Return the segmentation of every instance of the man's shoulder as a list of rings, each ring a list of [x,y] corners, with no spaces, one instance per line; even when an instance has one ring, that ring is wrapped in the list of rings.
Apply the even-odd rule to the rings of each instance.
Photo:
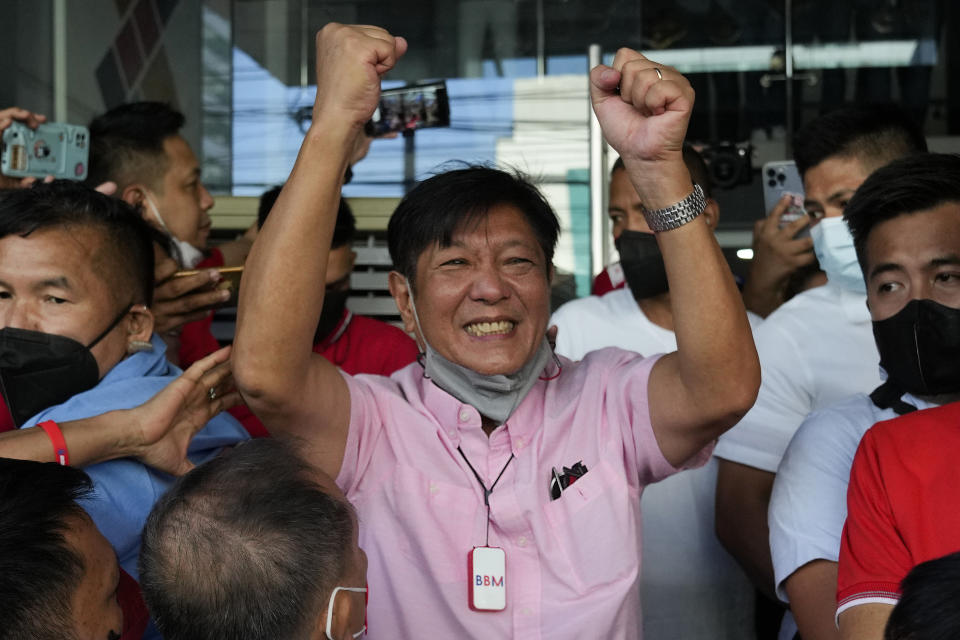
[[[791,439],[777,473],[791,475],[798,474],[806,476],[810,469],[820,469],[824,477],[838,474],[845,479],[849,474],[849,468],[860,442],[867,431],[878,421],[894,415],[892,411],[878,409],[866,394],[855,394],[823,409],[812,412],[801,424]]]
[[[927,448],[940,445],[947,446],[939,437],[948,437],[952,440],[960,438],[960,401],[940,406],[920,410],[879,422],[867,433],[871,441],[879,445],[893,448],[922,446]]]
[[[796,438],[822,441],[835,441],[840,434],[856,434],[857,440],[876,422],[890,418],[896,415],[892,410],[884,410],[877,407],[866,394],[858,393],[847,397],[831,405],[811,412],[798,429]]]

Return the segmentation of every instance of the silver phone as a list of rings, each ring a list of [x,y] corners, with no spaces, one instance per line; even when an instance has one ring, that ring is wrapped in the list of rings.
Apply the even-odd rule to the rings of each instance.
[[[788,209],[781,218],[781,227],[785,226],[802,217],[807,216],[804,206],[804,192],[802,179],[797,169],[795,162],[791,160],[765,162],[761,172],[763,183],[764,205],[768,216],[785,195],[789,195],[792,201]],[[809,235],[809,227],[800,231],[796,237],[803,237]]]

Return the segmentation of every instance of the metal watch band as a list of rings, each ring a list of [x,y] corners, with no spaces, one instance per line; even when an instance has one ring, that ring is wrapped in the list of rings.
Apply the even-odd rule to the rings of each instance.
[[[644,215],[648,225],[652,231],[657,232],[672,230],[690,222],[702,213],[706,206],[706,200],[703,190],[699,185],[695,184],[692,193],[679,202],[664,208],[652,211],[644,209]]]

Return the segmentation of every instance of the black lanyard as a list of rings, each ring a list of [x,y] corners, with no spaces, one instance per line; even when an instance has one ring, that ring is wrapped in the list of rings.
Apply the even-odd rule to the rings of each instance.
[[[484,499],[484,503],[487,509],[486,541],[484,546],[489,547],[490,506],[489,497],[498,483],[506,469],[514,458],[514,454],[512,453],[494,482],[488,489],[479,475],[462,450],[462,448],[458,445],[457,449],[474,475],[483,490]]]

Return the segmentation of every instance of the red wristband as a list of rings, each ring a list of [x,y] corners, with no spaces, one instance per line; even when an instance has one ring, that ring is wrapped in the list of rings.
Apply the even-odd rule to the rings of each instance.
[[[66,442],[61,430],[56,422],[52,420],[48,420],[38,424],[39,427],[44,430],[52,443],[56,460],[61,466],[69,466],[69,455]]]

